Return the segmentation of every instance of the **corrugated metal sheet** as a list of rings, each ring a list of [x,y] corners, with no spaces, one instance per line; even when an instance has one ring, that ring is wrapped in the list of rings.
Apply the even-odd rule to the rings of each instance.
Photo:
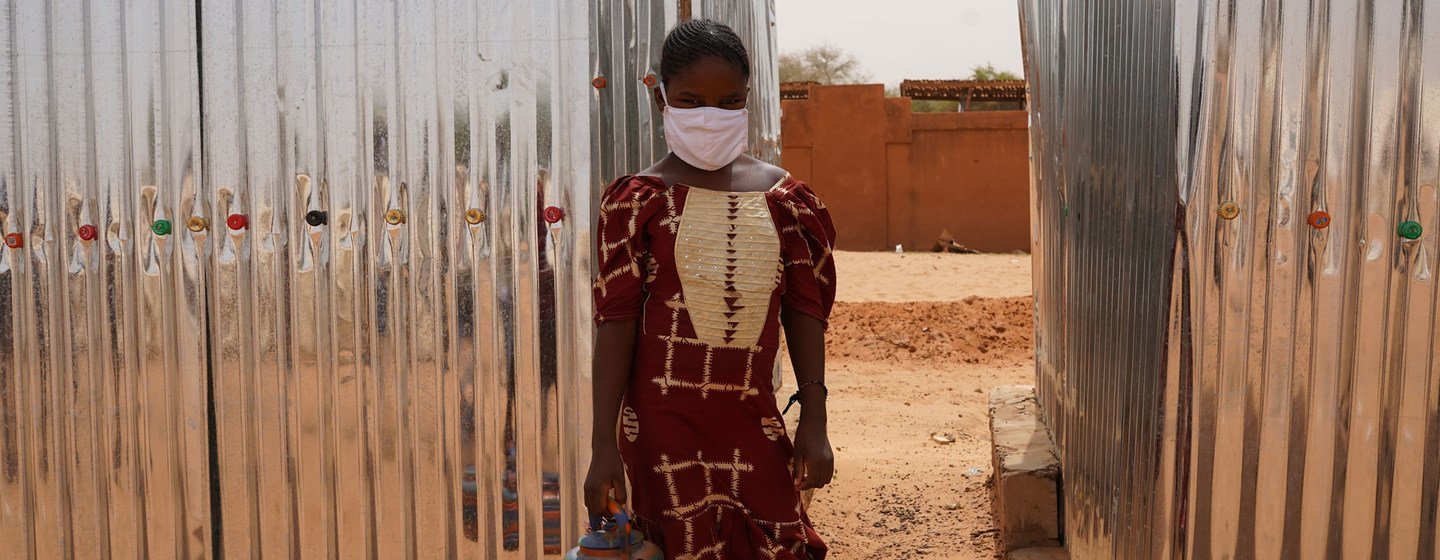
[[[1037,310],[1037,377],[1063,453],[1068,544],[1077,558],[1435,558],[1440,537],[1440,385],[1436,232],[1440,233],[1436,186],[1440,176],[1440,10],[1423,0],[1283,2],[1131,2],[1027,0],[1022,2],[1031,102]],[[1424,229],[1416,240],[1400,235],[1409,221]]]
[[[554,555],[574,541],[582,525],[579,483],[588,460],[591,209],[604,183],[665,153],[642,77],[658,62],[660,40],[679,15],[673,2],[470,2],[461,0],[255,3],[238,0],[104,2],[14,1],[2,13],[4,132],[0,134],[0,233],[23,235],[24,247],[0,250],[0,547],[24,557],[442,557],[529,558]],[[695,9],[734,24],[757,49],[757,83],[774,80],[772,3],[698,3]],[[778,95],[758,86],[751,106],[762,148],[778,136]],[[544,219],[552,206],[566,213],[557,223]]]
[[[573,372],[586,361],[580,328],[587,324],[590,163],[586,11],[575,2],[283,2],[273,5],[218,0],[201,3],[206,189],[212,251],[207,256],[222,550],[227,556],[434,557],[513,551],[528,556],[560,550],[581,527],[572,477],[580,461],[581,419],[572,405],[588,395]],[[551,206],[568,211],[564,220],[550,225],[541,216]],[[232,214],[248,217],[248,227],[236,230],[224,224]],[[309,212],[325,212],[326,224],[306,222]]]
[[[200,128],[194,3],[151,1],[117,3],[27,0],[7,3],[3,13],[0,145],[0,230],[23,248],[0,248],[0,460],[0,548],[13,557],[62,558],[106,549],[113,558],[196,557],[210,552],[204,263],[199,244],[185,236],[155,234],[150,224],[188,214],[200,201]],[[77,233],[88,224],[96,229],[93,241],[82,240]]]

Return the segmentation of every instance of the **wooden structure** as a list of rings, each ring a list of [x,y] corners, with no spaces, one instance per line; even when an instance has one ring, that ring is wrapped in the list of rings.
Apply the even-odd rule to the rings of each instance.
[[[808,98],[810,87],[816,85],[820,85],[819,82],[809,81],[804,82],[782,82],[780,86],[781,100],[802,100]]]
[[[1025,109],[1027,85],[1024,80],[906,80],[901,83],[900,90],[901,96],[919,100],[940,100],[959,101],[962,110],[970,110],[972,102],[1001,103],[1005,109]]]

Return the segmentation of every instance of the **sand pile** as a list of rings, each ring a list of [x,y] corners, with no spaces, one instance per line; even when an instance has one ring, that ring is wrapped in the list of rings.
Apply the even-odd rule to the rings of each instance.
[[[1032,359],[1033,299],[1028,297],[984,298],[972,297],[952,302],[841,302],[836,304],[827,338],[831,359],[865,361],[917,361],[938,365],[947,363],[986,364],[1002,363],[1013,364]]]

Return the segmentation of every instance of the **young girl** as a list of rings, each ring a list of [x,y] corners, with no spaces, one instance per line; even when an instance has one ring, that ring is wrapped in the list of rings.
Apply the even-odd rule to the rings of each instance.
[[[593,458],[585,486],[586,505],[592,514],[604,513],[608,495],[626,501],[625,474],[629,474],[631,507],[646,533],[673,559],[824,559],[826,548],[800,505],[800,490],[825,486],[832,477],[833,458],[826,431],[823,335],[836,290],[832,253],[834,230],[827,211],[810,188],[778,168],[743,154],[747,146],[748,53],[732,29],[707,19],[679,24],[665,39],[655,103],[661,108],[669,155],[645,171],[616,180],[603,194],[597,243],[598,276],[594,288],[597,328],[594,362]],[[772,377],[782,326],[792,359],[801,414],[792,445],[773,393]]]

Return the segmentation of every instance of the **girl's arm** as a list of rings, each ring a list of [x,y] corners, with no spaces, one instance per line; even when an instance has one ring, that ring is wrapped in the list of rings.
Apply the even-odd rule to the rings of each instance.
[[[585,503],[591,515],[603,515],[607,512],[606,501],[612,491],[616,499],[622,503],[626,502],[626,487],[624,469],[618,448],[617,433],[617,421],[632,365],[638,328],[638,320],[602,322],[597,329],[592,366],[592,395],[593,401],[592,440],[592,460],[585,484]]]
[[[820,319],[806,313],[782,308],[782,321],[800,398],[801,413],[794,440],[795,452],[795,482],[797,489],[821,488],[831,481],[833,473],[833,454],[827,437],[826,391],[824,384],[825,326]]]

